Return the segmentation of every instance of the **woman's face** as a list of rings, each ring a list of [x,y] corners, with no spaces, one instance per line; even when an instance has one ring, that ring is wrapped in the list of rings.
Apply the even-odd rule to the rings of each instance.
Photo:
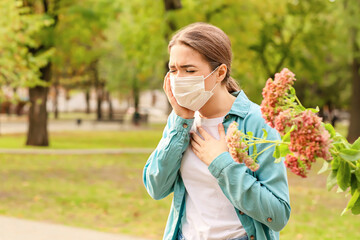
[[[181,44],[177,44],[172,46],[170,50],[170,59],[169,64],[170,74],[178,77],[199,76],[203,75],[205,77],[209,75],[212,71],[209,64],[200,53],[188,46]],[[208,90],[213,88],[215,84],[216,78],[214,77],[216,73],[214,73],[205,80],[205,89]]]

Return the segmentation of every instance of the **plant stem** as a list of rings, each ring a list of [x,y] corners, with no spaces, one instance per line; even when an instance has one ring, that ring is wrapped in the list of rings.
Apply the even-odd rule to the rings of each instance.
[[[264,152],[265,151],[269,149],[275,145],[277,145],[275,143],[271,145],[264,149],[255,155],[257,155],[258,156]]]

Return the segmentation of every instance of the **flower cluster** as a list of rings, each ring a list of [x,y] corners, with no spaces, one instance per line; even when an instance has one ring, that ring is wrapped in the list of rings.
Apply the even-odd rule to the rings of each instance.
[[[263,117],[268,124],[273,127],[282,135],[284,135],[291,130],[290,137],[289,149],[291,153],[286,155],[285,160],[285,164],[291,171],[300,176],[306,177],[307,170],[310,170],[312,164],[318,158],[322,158],[326,160],[331,160],[331,155],[329,151],[331,142],[330,135],[322,123],[322,119],[316,115],[312,110],[302,110],[305,108],[294,105],[293,100],[289,96],[289,91],[295,81],[294,74],[285,68],[280,73],[275,75],[275,80],[268,79],[266,86],[263,90],[263,95],[264,99],[261,105],[261,109]]]
[[[259,166],[248,154],[248,150],[249,148],[247,143],[244,137],[246,135],[238,129],[238,123],[234,122],[232,123],[231,123],[227,131],[226,138],[226,142],[229,149],[229,152],[234,160],[239,163],[245,163],[246,166],[253,171],[254,171],[258,170]]]
[[[286,106],[288,91],[293,84],[296,79],[294,74],[285,67],[280,73],[276,73],[275,76],[274,81],[270,78],[267,80],[266,85],[263,89],[262,96],[263,94],[263,100],[261,106],[262,115],[265,120],[271,127],[275,127],[275,119],[281,112],[285,110],[284,107]]]
[[[292,124],[297,126],[290,134],[290,141],[289,150],[294,154],[288,154],[285,160],[285,164],[291,171],[300,176],[306,177],[306,170],[310,170],[312,163],[316,161],[317,158],[322,158],[326,160],[331,160],[331,155],[329,151],[330,145],[331,144],[330,135],[323,125],[321,119],[316,114],[309,110],[305,110],[291,121]]]

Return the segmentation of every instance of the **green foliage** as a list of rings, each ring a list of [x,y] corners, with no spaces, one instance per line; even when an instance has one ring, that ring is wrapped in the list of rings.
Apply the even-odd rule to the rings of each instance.
[[[349,40],[350,33],[347,29],[359,29],[359,7],[357,1],[332,1],[314,0],[306,1],[284,0],[273,1],[199,0],[182,0],[182,9],[165,13],[163,0],[150,1],[100,0],[86,0],[80,1],[63,0],[51,1],[49,14],[30,14],[30,9],[21,6],[22,1],[1,1],[0,40],[1,53],[0,64],[0,81],[15,85],[23,85],[39,78],[39,67],[44,66],[51,56],[55,74],[62,84],[72,88],[87,86],[91,85],[91,64],[98,61],[101,79],[108,82],[108,90],[119,91],[127,95],[135,89],[161,88],[167,60],[167,42],[173,31],[171,24],[177,29],[196,21],[208,22],[217,25],[227,33],[232,41],[233,53],[232,74],[240,83],[251,99],[259,103],[261,99],[261,91],[266,79],[285,66],[302,73],[296,84],[299,97],[305,105],[322,106],[329,101],[340,107],[346,107],[349,103],[351,83],[351,74],[348,68],[352,45]],[[41,44],[48,50],[35,56],[28,52],[27,47],[37,48]],[[47,27],[54,24],[54,17],[58,16],[55,28]],[[32,4],[39,5],[39,1],[33,0]]]
[[[346,211],[351,210],[353,214],[359,214],[360,204],[358,193],[360,186],[360,142],[360,137],[352,144],[348,143],[346,139],[340,134],[336,132],[330,124],[324,125],[331,135],[332,140],[333,139],[331,152],[333,159],[328,163],[332,164],[330,169],[327,168],[318,173],[323,173],[327,170],[331,170],[330,171],[327,181],[327,187],[329,191],[337,184],[341,190],[345,192],[348,191],[352,196],[348,203],[347,207],[343,210],[343,215]],[[328,164],[326,161],[324,164]]]
[[[176,23],[177,29],[193,22],[199,21],[208,22],[220,27],[231,38],[233,53],[232,74],[253,101],[260,103],[262,98],[261,92],[267,78],[271,77],[283,67],[291,68],[296,72],[302,72],[296,84],[299,97],[306,106],[321,106],[330,101],[339,107],[347,105],[350,97],[351,77],[347,67],[348,52],[343,52],[343,48],[348,48],[348,36],[344,35],[342,1],[333,2],[320,0],[300,1],[288,0],[268,1],[204,0],[182,0],[183,9],[166,14],[166,19]]]
[[[163,19],[164,13],[163,0],[149,1],[133,0],[135,1],[122,1],[122,10],[113,23],[112,22],[105,34],[108,40],[105,44],[105,48],[109,49],[108,53],[101,58],[100,65],[100,69],[102,76],[108,80],[108,88],[126,94],[148,88],[161,88],[165,70],[165,65],[167,58],[167,44],[165,40],[165,23]]]
[[[40,31],[53,24],[53,20],[48,15],[35,14],[31,14],[30,9],[22,5],[22,1],[0,1],[0,8],[0,84],[3,85],[8,85],[12,87],[23,87],[43,84],[40,79],[40,74],[39,69],[48,63],[48,61],[53,52],[53,49],[46,50],[35,55],[30,52],[28,48],[35,48],[39,46],[39,42],[37,37]]]
[[[56,53],[53,59],[54,65],[54,71],[63,86],[70,88],[82,88],[91,86],[94,77],[93,72],[100,57],[104,55],[110,49],[105,49],[102,44],[106,39],[104,33],[109,23],[113,21],[120,10],[119,2],[107,0],[96,1],[92,0],[86,0],[84,1],[76,1],[63,4],[59,11],[59,21],[54,31],[56,38],[54,41],[56,48]]]

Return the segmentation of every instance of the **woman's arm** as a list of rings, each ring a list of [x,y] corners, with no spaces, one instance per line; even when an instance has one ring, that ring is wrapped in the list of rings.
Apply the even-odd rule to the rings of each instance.
[[[283,163],[274,163],[274,159],[273,155],[274,147],[261,154],[258,158],[260,168],[255,172],[251,172],[243,163],[239,164],[233,160],[228,151],[221,154],[210,164],[209,169],[213,176],[217,178],[219,184],[223,192],[236,208],[256,220],[266,225],[275,231],[279,231],[287,224],[291,210],[289,202],[289,197],[286,168]],[[268,132],[268,139],[274,140],[281,139],[276,131],[263,123],[262,119],[254,116],[244,120],[244,126],[252,126],[247,128],[247,131],[252,131],[256,137],[262,137],[262,128],[266,128]],[[256,149],[259,152],[269,146],[268,144],[259,144]],[[251,147],[250,156],[253,150]]]
[[[180,167],[183,153],[187,149],[189,142],[189,133],[193,123],[194,119],[185,119],[177,116],[173,111],[168,118],[167,124],[164,130],[162,138],[154,151],[150,156],[143,170],[143,182],[150,196],[155,199],[161,199],[170,194],[173,190],[174,183],[178,175],[178,171]]]

